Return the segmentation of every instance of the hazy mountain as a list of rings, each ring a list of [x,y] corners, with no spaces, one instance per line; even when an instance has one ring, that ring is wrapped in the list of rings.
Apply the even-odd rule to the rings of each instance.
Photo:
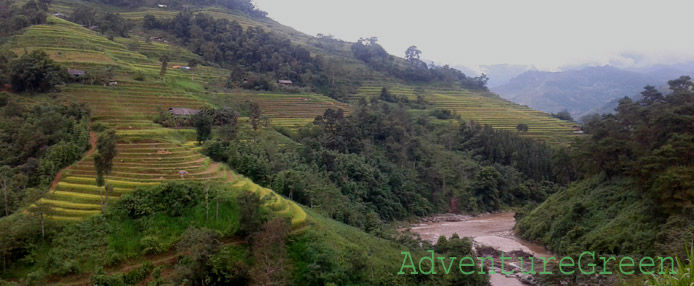
[[[479,67],[489,78],[488,87],[493,88],[507,83],[513,78],[527,71],[536,70],[535,66],[527,65],[519,65],[499,64],[494,65],[483,65]]]
[[[480,75],[482,73],[486,74],[489,78],[487,86],[490,88],[496,87],[508,83],[513,78],[525,72],[532,70],[536,70],[535,66],[529,65],[498,64],[492,65],[481,65],[476,69],[465,66],[455,66],[453,67],[460,70],[467,75],[476,76]]]
[[[528,71],[512,79],[506,84],[491,89],[505,98],[520,104],[528,105],[532,108],[548,112],[556,112],[567,109],[575,118],[579,118],[592,110],[609,103],[616,99],[626,96],[632,97],[638,95],[646,85],[662,86],[666,84],[668,80],[676,78],[686,73],[680,69],[674,67],[664,66],[651,70],[643,72],[628,71],[609,66],[598,66],[558,72]]]

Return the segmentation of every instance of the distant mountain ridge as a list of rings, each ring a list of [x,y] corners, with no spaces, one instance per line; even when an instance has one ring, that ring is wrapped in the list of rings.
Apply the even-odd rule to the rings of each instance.
[[[505,84],[497,87],[493,87],[492,91],[507,99],[542,111],[555,113],[566,109],[577,119],[594,111],[604,111],[601,107],[625,96],[632,97],[636,96],[642,91],[644,86],[649,85],[660,87],[666,84],[668,80],[676,78],[687,73],[679,67],[663,66],[641,72],[629,71],[609,66],[596,66],[560,72],[528,71],[515,77]]]

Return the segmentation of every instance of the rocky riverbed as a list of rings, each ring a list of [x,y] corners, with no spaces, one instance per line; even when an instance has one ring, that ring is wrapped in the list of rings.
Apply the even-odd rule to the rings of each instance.
[[[453,214],[443,214],[424,218],[406,228],[432,243],[436,243],[438,237],[442,235],[449,237],[456,233],[461,237],[467,237],[471,238],[476,249],[481,256],[489,256],[500,257],[502,251],[508,256],[513,257],[512,262],[507,264],[504,270],[513,272],[514,274],[502,275],[499,260],[495,266],[497,274],[491,275],[491,285],[496,286],[512,286],[535,285],[535,280],[532,276],[520,274],[520,268],[518,264],[518,257],[525,257],[527,262],[529,256],[540,257],[553,256],[541,246],[524,240],[514,235],[513,229],[515,225],[514,213],[510,212],[474,216]]]

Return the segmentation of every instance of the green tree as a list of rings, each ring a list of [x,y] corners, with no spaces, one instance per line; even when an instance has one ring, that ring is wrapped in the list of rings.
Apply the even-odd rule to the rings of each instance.
[[[529,126],[528,125],[524,123],[521,123],[517,125],[516,128],[519,132],[528,132],[529,128]]]
[[[219,249],[221,245],[220,236],[216,231],[204,228],[189,227],[181,236],[181,240],[177,243],[176,248],[179,253],[189,259],[190,263],[182,263],[176,266],[176,273],[173,277],[174,282],[178,285],[186,285],[185,281],[200,281],[206,279],[207,264],[209,260]],[[201,285],[205,285],[203,282]]]
[[[192,59],[188,61],[188,66],[190,67],[192,76],[191,75],[191,80],[194,80],[194,77],[195,71],[199,63],[200,62],[196,59]]]
[[[494,211],[500,209],[501,205],[501,196],[500,185],[502,176],[494,167],[485,167],[476,175],[470,187],[471,191],[477,199],[477,204],[482,211]]]
[[[22,56],[11,64],[10,71],[10,81],[14,91],[19,92],[28,91],[32,93],[37,92],[46,92],[54,90],[56,85],[64,84],[68,77],[66,69],[54,61],[42,50],[36,50]]]
[[[565,109],[555,114],[551,114],[552,116],[561,120],[570,121],[574,121],[573,117],[571,115],[568,111],[568,110]]]
[[[245,80],[247,75],[245,71],[238,65],[234,65],[231,69],[229,76],[225,85],[225,87],[230,88],[241,86],[241,85],[244,81]]]
[[[0,51],[0,89],[4,87],[5,84],[9,83],[10,63],[16,58],[16,54],[11,51],[7,49],[2,48]]]
[[[97,12],[93,8],[86,6],[77,6],[70,15],[69,18],[72,22],[84,25],[88,28],[97,24]]]
[[[167,66],[170,59],[167,55],[162,55],[159,59],[161,63],[161,67],[160,76],[162,77],[162,81],[163,80],[167,71]]]
[[[262,225],[262,231],[254,235],[252,252],[255,263],[250,270],[251,278],[254,285],[270,286],[275,285],[280,286],[288,284],[287,277],[288,264],[286,244],[287,237],[289,233],[289,225],[285,219],[281,218],[276,218]]]
[[[645,104],[646,105],[650,105],[657,102],[662,103],[664,99],[664,97],[662,93],[657,90],[654,86],[648,85],[647,85],[641,93],[642,94],[642,98],[641,102]]]
[[[32,201],[35,203],[28,208],[28,212],[38,219],[40,224],[41,232],[42,237],[45,237],[45,227],[48,217],[54,214],[55,212],[52,206],[40,200],[45,195],[45,191],[40,190],[32,188],[32,189],[27,190],[27,201]]]
[[[104,190],[105,194],[100,191],[102,210],[104,205],[108,203],[108,197],[111,190],[112,192],[112,187],[107,184],[106,185],[105,176],[111,173],[113,166],[113,159],[118,153],[116,147],[118,138],[114,130],[108,130],[99,135],[97,142],[97,149],[94,155],[94,163],[97,175],[96,179],[96,183],[99,187],[104,186]],[[105,201],[103,200],[105,195]]]
[[[5,165],[5,166],[0,167],[0,187],[2,187],[3,194],[4,212],[5,216],[8,216],[10,213],[9,205],[10,197],[9,195],[10,191],[10,181],[14,174],[14,170],[9,166]]]
[[[676,92],[690,91],[694,85],[694,84],[689,76],[681,76],[680,78],[673,80],[668,81],[668,86],[669,84],[670,89]]]
[[[198,143],[201,144],[208,140],[210,137],[212,132],[213,118],[210,110],[204,109],[206,110],[201,110],[193,116],[193,124],[196,131],[197,139]]]
[[[219,137],[226,141],[231,141],[235,140],[238,132],[238,113],[230,109],[223,108],[216,110],[215,118],[215,125],[220,125],[219,132]]]
[[[422,52],[417,47],[413,45],[414,46],[411,46],[406,50],[405,55],[406,60],[410,62],[415,62],[420,60],[420,56]]]
[[[257,132],[258,128],[260,124],[261,112],[260,106],[255,102],[251,100],[249,107],[249,112],[250,122],[254,132]]]
[[[238,195],[237,200],[239,207],[239,212],[240,216],[239,221],[240,226],[239,229],[239,234],[245,236],[249,235],[259,230],[265,221],[265,216],[261,208],[263,200],[256,192],[249,191],[245,191]]]

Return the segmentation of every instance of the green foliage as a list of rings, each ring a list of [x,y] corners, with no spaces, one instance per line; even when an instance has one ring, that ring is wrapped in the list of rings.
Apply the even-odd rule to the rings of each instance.
[[[98,186],[104,186],[104,176],[111,173],[113,166],[113,159],[118,153],[116,146],[118,138],[114,130],[107,130],[99,135],[97,141],[96,152],[93,157],[97,176],[96,181]]]
[[[108,266],[133,257],[137,257],[149,253],[160,253],[168,250],[178,242],[186,230],[191,227],[214,233],[215,237],[223,236],[227,237],[235,233],[239,225],[239,216],[237,203],[222,185],[210,185],[211,193],[220,194],[213,200],[219,200],[219,218],[207,220],[205,215],[204,190],[200,184],[176,182],[134,191],[122,200],[111,205],[105,215],[92,217],[83,221],[67,224],[57,224],[50,220],[46,221],[46,235],[42,236],[38,217],[18,213],[0,220],[0,226],[4,231],[0,233],[0,254],[5,256],[8,268],[0,273],[4,277],[18,278],[29,272],[34,272],[33,279],[40,281],[49,275],[61,275],[96,271],[99,265]],[[127,273],[122,275],[108,276],[97,273],[94,277],[115,283],[123,282],[128,285],[133,285],[132,281],[140,280],[151,271],[151,267],[144,271]],[[141,215],[132,215],[132,209],[151,210]],[[194,240],[184,239],[189,242],[195,245]],[[199,246],[185,247],[192,249]]]
[[[32,93],[37,92],[44,92],[53,91],[57,85],[63,84],[67,81],[68,75],[66,69],[59,64],[55,62],[42,50],[36,50],[24,55],[17,60],[12,62],[9,73],[13,91],[19,92],[28,91]]]
[[[73,22],[90,28],[93,27],[100,32],[105,35],[111,36],[116,35],[122,37],[128,37],[128,31],[135,25],[117,13],[97,11],[88,6],[77,6],[68,19]]]
[[[686,260],[682,261],[679,257],[676,261],[677,263],[677,269],[671,269],[678,273],[676,274],[654,275],[648,280],[643,285],[650,286],[686,286],[694,284],[694,247],[686,249]]]
[[[477,201],[478,210],[484,212],[498,211],[501,206],[501,200],[500,187],[502,176],[497,170],[492,167],[485,167],[476,175],[470,187],[470,191],[475,197]]]
[[[285,284],[288,280],[289,269],[287,261],[287,239],[289,234],[290,226],[289,222],[282,218],[276,218],[263,224],[262,229],[253,236],[252,245],[252,252],[254,260],[254,264],[249,271],[253,284],[260,285],[266,285],[276,283],[280,285]]]
[[[257,192],[245,191],[238,195],[237,200],[239,204],[240,218],[240,222],[239,235],[249,235],[260,230],[261,227],[267,218],[265,213],[261,208],[263,200]]]
[[[155,267],[148,261],[141,266],[123,274],[119,274],[109,275],[105,274],[102,270],[95,272],[90,278],[91,285],[106,286],[116,286],[137,285],[138,282],[145,280],[150,273]]]
[[[519,123],[516,127],[516,129],[520,132],[528,132],[529,130],[529,126],[527,124],[523,123]]]
[[[5,84],[9,83],[9,79],[10,64],[15,57],[16,59],[16,54],[9,50],[4,48],[0,48],[0,88],[4,88]],[[1,107],[7,104],[2,102],[0,100],[0,107]]]
[[[361,38],[352,45],[351,49],[354,57],[366,63],[370,68],[387,73],[394,77],[404,80],[414,82],[432,82],[439,81],[451,84],[458,84],[464,88],[474,90],[487,90],[486,84],[488,79],[484,74],[479,77],[468,77],[462,72],[447,65],[441,67],[433,65],[430,68],[426,63],[419,59],[421,52],[415,46],[411,46],[406,52],[406,59],[408,64],[405,68],[399,65],[394,56],[387,53],[383,47],[379,44],[377,36],[368,38]]]
[[[182,42],[187,43],[189,49],[202,57],[206,61],[215,63],[233,70],[240,65],[249,71],[253,71],[259,75],[249,78],[244,84],[242,78],[232,75],[229,79],[227,86],[240,82],[244,88],[260,90],[268,90],[272,88],[271,81],[261,74],[266,73],[277,79],[287,79],[297,84],[306,84],[303,74],[316,74],[320,72],[317,61],[311,57],[309,50],[303,47],[293,45],[289,39],[276,33],[269,32],[260,27],[249,27],[244,29],[238,22],[225,19],[215,19],[204,13],[193,13],[189,9],[178,13],[172,20],[161,20],[153,16],[147,18],[147,27],[156,26],[161,29],[169,31]]]
[[[552,113],[551,116],[561,120],[570,121],[574,121],[573,117],[571,115],[568,111],[568,110],[565,109],[561,111],[555,114],[556,113]]]
[[[8,97],[6,105],[0,108],[0,169],[4,170],[0,174],[0,216],[4,216],[13,212],[19,208],[21,202],[27,198],[26,189],[36,187],[47,187],[59,170],[66,167],[79,159],[89,145],[89,110],[85,105],[73,104],[66,106],[58,104],[36,104],[28,106],[21,105],[12,97]]]
[[[641,256],[652,255],[657,248],[657,244],[669,244],[670,240],[657,241],[658,233],[668,231],[668,226],[662,225],[663,219],[655,214],[650,204],[639,196],[634,181],[626,179],[617,179],[603,182],[603,178],[595,177],[576,184],[553,195],[534,210],[518,221],[518,233],[525,238],[542,243],[554,252],[562,254],[577,254],[587,249],[598,253]]]
[[[144,81],[146,77],[145,73],[142,71],[139,70],[134,74],[133,79],[139,81]]]
[[[312,125],[300,129],[294,137],[301,147],[271,138],[241,133],[235,141],[214,140],[205,145],[204,152],[216,160],[228,163],[231,168],[261,184],[274,190],[300,203],[318,208],[327,216],[374,233],[380,232],[380,223],[416,215],[425,215],[434,211],[486,211],[497,210],[507,205],[519,205],[533,201],[541,201],[556,190],[556,185],[550,181],[553,177],[552,152],[548,147],[531,140],[519,138],[515,133],[498,131],[473,123],[461,125],[459,129],[449,126],[438,126],[385,103],[362,103],[359,110],[346,117],[342,110],[329,109],[322,115],[316,117]],[[478,174],[484,165],[494,165],[495,176],[493,187],[486,185]],[[470,188],[471,182],[477,182],[476,189]],[[493,195],[486,191],[496,191]]]
[[[457,118],[461,117],[450,110],[438,108],[433,110],[428,114],[438,119],[444,120]]]
[[[0,0],[0,22],[0,37],[6,37],[17,33],[28,26],[42,24],[46,22],[47,13],[49,1],[41,0],[37,1],[33,0],[28,1],[21,5],[12,0]]]
[[[193,125],[196,131],[196,136],[197,141],[201,144],[208,140],[211,137],[213,121],[213,115],[206,110],[202,110],[193,115],[192,122],[193,120]]]
[[[163,184],[148,188],[144,188],[138,191],[123,195],[113,207],[113,212],[124,215],[133,219],[160,214],[165,214],[169,216],[180,216],[184,214],[186,210],[199,203],[204,194],[203,186],[199,184],[184,183],[178,182],[168,182]]]

